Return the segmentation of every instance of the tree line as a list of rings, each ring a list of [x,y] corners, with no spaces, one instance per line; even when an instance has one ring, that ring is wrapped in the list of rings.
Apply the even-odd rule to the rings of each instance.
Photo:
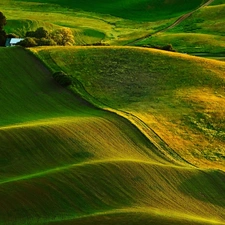
[[[16,44],[23,46],[24,47],[47,46],[60,45],[62,46],[71,45],[75,43],[73,34],[70,28],[60,28],[50,32],[48,31],[43,27],[39,27],[34,31],[27,31],[25,36],[23,40]],[[7,20],[5,16],[1,11],[0,14],[0,46],[5,46],[5,45],[7,38],[17,38],[18,36],[14,34],[7,34],[4,29],[4,27],[7,23]]]
[[[6,18],[2,12],[0,12],[0,46],[4,46],[6,41],[7,35],[5,31],[4,32],[4,27],[7,23]]]
[[[45,46],[50,46],[59,45],[64,46],[73,45],[74,43],[74,37],[72,32],[71,29],[67,28],[63,28],[57,29],[51,32],[48,32],[45,28],[41,27],[39,27],[34,31],[30,31],[26,32],[25,39],[19,42],[18,45],[20,45],[26,47]]]

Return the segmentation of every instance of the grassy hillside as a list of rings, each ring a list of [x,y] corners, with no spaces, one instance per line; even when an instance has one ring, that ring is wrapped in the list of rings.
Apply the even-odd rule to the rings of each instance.
[[[147,125],[153,129],[171,148],[176,150],[181,156],[190,162],[198,166],[224,168],[225,151],[224,146],[225,129],[224,124],[225,113],[224,110],[225,103],[224,94],[224,79],[225,63],[212,60],[207,60],[180,54],[142,48],[90,48],[59,48],[37,49],[39,56],[55,70],[64,70],[78,79],[83,85],[87,93],[83,96],[91,95],[93,101],[105,108],[110,107],[119,111],[117,112],[134,120],[142,127]],[[135,116],[139,117],[142,121],[142,123],[135,118]],[[127,115],[124,111],[131,113],[133,115]],[[73,88],[79,88],[79,85]]]
[[[125,118],[96,108],[78,96],[57,85],[51,77],[51,73],[30,53],[20,48],[1,48],[0,53],[1,58],[0,65],[1,88],[0,93],[1,120],[0,133],[0,196],[1,200],[0,209],[0,224],[5,225],[78,224],[138,224],[142,223],[147,224],[223,224],[225,201],[223,195],[225,191],[224,180],[224,172],[217,170],[209,170],[197,169],[187,163],[174,163],[144,136],[142,132]],[[66,49],[60,48],[40,51],[41,58],[49,53],[64,56],[66,63],[71,54],[76,55],[77,50],[88,60],[91,52],[95,54],[96,49]],[[140,50],[118,49],[104,49],[99,49],[99,56],[111,50],[118,54],[120,51],[132,54]],[[15,64],[12,68],[11,64],[12,60]],[[67,64],[70,70],[72,64]],[[60,58],[54,57],[55,62]],[[98,90],[93,86],[93,91]]]
[[[164,46],[168,44],[172,44],[175,49],[180,52],[193,53],[199,53],[197,52],[206,53],[224,53],[225,42],[224,35],[224,27],[225,16],[224,18],[225,5],[223,1],[213,1],[209,6],[201,8],[194,13],[179,24],[173,28],[168,30],[165,32],[154,35],[146,39],[144,39],[134,44],[141,46],[144,45],[160,46]]]
[[[102,41],[112,45],[122,45],[128,42],[155,32],[171,24],[181,15],[196,8],[205,2],[205,0],[189,1],[182,0],[182,2],[177,0],[173,1],[157,1],[153,0],[149,1],[130,1],[130,0],[107,2],[109,1],[89,1],[88,3],[83,1],[41,1],[1,0],[0,5],[1,10],[5,14],[9,22],[5,28],[7,32],[13,32],[21,36],[31,29],[35,30],[37,25],[43,26],[49,31],[58,27],[68,27],[72,29],[76,40],[76,45],[81,45],[101,42]]]
[[[123,0],[116,0],[112,2],[108,0],[88,1],[85,2],[81,0],[76,1],[72,1],[66,0],[67,1],[55,0],[48,0],[47,2],[42,0],[37,0],[33,1],[27,0],[21,2],[28,2],[47,3],[59,5],[65,7],[67,7],[71,9],[80,10],[98,13],[105,14],[110,14],[110,15],[122,18],[140,21],[151,21],[171,18],[171,14],[179,15],[183,13],[196,8],[200,5],[206,2],[206,0],[195,0],[190,1],[180,0],[171,1],[155,0]],[[22,1],[18,0],[16,1]]]
[[[123,47],[42,47],[26,50],[18,47],[0,48],[0,200],[0,225],[106,225],[117,224],[138,225],[142,224],[169,225],[197,225],[214,224],[225,225],[225,94],[225,62],[199,58],[181,54],[145,48]],[[123,45],[169,26],[182,15],[195,9],[204,4],[207,0],[117,0],[77,1],[63,0],[0,0],[0,9],[7,17],[6,31],[16,33],[22,38],[28,30],[33,30],[42,26],[50,31],[62,27],[70,27],[75,37],[76,45],[83,45],[101,42],[112,45]],[[160,33],[139,41],[138,45],[165,45],[171,43],[178,51],[194,53],[199,52],[219,53],[224,52],[224,0],[215,0],[212,5],[202,8],[180,24],[164,33]],[[73,76],[73,84],[66,89],[55,82],[51,73],[62,70]]]
[[[217,55],[222,54],[220,55],[224,55],[225,39],[225,37],[213,34],[195,33],[186,33],[182,32],[178,33],[166,32],[151,37],[143,40],[135,44],[138,46],[165,46],[169,44],[172,44],[173,48],[177,51],[183,53],[209,53]]]

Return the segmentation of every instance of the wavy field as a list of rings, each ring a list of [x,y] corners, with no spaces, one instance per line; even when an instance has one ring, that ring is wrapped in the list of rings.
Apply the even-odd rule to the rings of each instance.
[[[133,122],[142,126],[152,128],[171,148],[176,150],[181,157],[198,166],[224,168],[224,159],[225,155],[224,142],[224,134],[225,129],[224,124],[225,113],[224,108],[225,104],[224,91],[225,77],[224,79],[225,63],[217,61],[198,58],[183,54],[173,53],[143,48],[97,48],[89,47],[87,48],[72,48],[64,49],[60,48],[38,49],[38,53],[43,60],[55,70],[63,70],[72,75],[81,82],[87,92],[84,96],[105,108],[109,107],[117,110],[118,113],[130,118],[134,121],[135,115],[143,121]],[[130,113],[128,116],[124,111]]]
[[[152,224],[224,224],[225,213],[224,208],[225,204],[224,199],[225,187],[223,182],[225,177],[224,172],[217,170],[198,169],[187,162],[180,160],[160,150],[164,146],[155,143],[134,123],[122,116],[95,107],[77,95],[57,85],[51,77],[51,72],[36,58],[30,53],[20,48],[1,48],[0,53],[2,60],[0,62],[1,72],[0,104],[1,112],[0,141],[1,145],[0,152],[0,224],[4,225],[79,224]],[[39,56],[56,69],[64,65],[52,64],[53,60],[47,61],[49,55],[58,63],[59,57],[63,57],[68,69],[75,69],[75,58],[71,58],[71,53],[74,57],[83,56],[90,62],[92,53],[96,54],[96,48],[65,48],[53,48],[48,49],[37,49]],[[132,49],[126,48],[119,49],[101,48],[98,56],[112,56],[112,50],[118,56],[121,51],[127,55],[140,52],[145,54],[145,50]],[[79,91],[91,101],[91,97],[86,94],[80,86]],[[98,91],[94,85],[92,91]],[[97,86],[103,84],[94,82]],[[84,57],[81,62],[85,65]],[[146,54],[155,54],[147,51]],[[81,80],[86,87],[84,79]],[[13,68],[10,62],[14,62]],[[80,72],[78,78],[82,78]],[[123,95],[121,101],[117,103],[122,103]],[[124,61],[121,65],[125,66]]]
[[[142,37],[156,32],[172,24],[180,16],[197,8],[206,2],[206,0],[192,0],[187,2],[186,0],[175,0],[171,1],[155,0],[148,1],[144,0],[132,0],[114,1],[109,3],[109,1],[72,1],[50,0],[46,1],[38,0],[33,1],[27,0],[1,0],[0,5],[1,10],[7,17],[8,23],[5,29],[8,33],[15,33],[21,37],[25,36],[26,32],[30,30],[35,30],[37,26],[41,26],[50,31],[59,27],[68,27],[72,29],[75,37],[76,45],[83,45],[103,42],[112,45],[124,45]]]
[[[73,31],[76,47],[41,47],[26,49],[19,47],[0,48],[0,225],[140,225],[144,224],[165,225],[225,225],[225,62],[200,58],[188,55],[151,49],[150,46],[161,47],[171,43],[178,52],[191,53],[223,53],[225,45],[224,30],[225,0],[116,0],[112,1],[106,0],[0,0],[0,10],[7,17],[7,24],[4,28],[7,33],[15,33],[23,38],[27,32],[42,26],[50,32],[58,28],[67,27]],[[57,71],[63,71],[72,76],[73,84],[66,88],[61,86],[53,79],[52,74]],[[119,45],[137,45],[146,47],[119,47]],[[101,44],[111,45],[111,47],[88,47]]]

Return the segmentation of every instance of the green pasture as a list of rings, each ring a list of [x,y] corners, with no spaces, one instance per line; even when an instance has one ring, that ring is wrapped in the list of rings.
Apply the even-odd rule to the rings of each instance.
[[[173,47],[177,52],[186,53],[221,53],[225,52],[224,50],[225,46],[225,37],[211,34],[191,33],[179,33],[165,32],[167,33],[162,33],[148,38],[143,40],[136,43],[137,46],[162,47],[167,45],[171,43]]]
[[[75,10],[79,10],[101,14],[107,14],[118,17],[126,19],[141,21],[152,21],[166,19],[171,18],[171,15],[175,15],[178,16],[185,12],[187,12],[196,8],[200,5],[206,2],[206,0],[190,0],[192,1],[178,0],[173,1],[153,0],[148,1],[146,0],[123,0],[121,1],[117,0],[112,2],[108,0],[88,1],[85,2],[81,0],[76,1],[72,1],[66,0],[67,1],[53,0],[48,0],[47,2],[42,0],[37,0],[33,1],[27,0],[16,0],[16,2],[32,2],[49,4],[53,4],[57,7],[61,6],[67,8]]]
[[[209,34],[221,36],[223,37],[225,30],[224,26],[225,24],[225,4],[221,4],[223,5],[211,5],[203,8],[194,13],[193,15],[174,28],[170,30],[170,32],[177,33],[181,32],[190,33],[196,33]]]
[[[225,64],[218,61],[202,59],[184,54],[173,53],[145,48],[112,48],[114,47],[102,48],[87,47],[85,48],[75,47],[73,48],[41,48],[36,50],[41,58],[54,70],[63,70],[76,78],[78,83],[74,87],[74,91],[79,93],[87,99],[104,108],[112,108],[118,110],[118,114],[123,114],[124,111],[132,113],[140,118],[160,135],[169,145],[191,163],[210,166],[224,167],[225,150],[223,146],[224,140],[224,90],[223,92]],[[84,88],[82,89],[79,82],[81,82]]]
[[[151,120],[149,104],[162,119],[162,110],[167,110],[168,115],[174,112],[177,119],[182,107],[174,109],[179,99],[174,97],[175,90],[186,86],[199,88],[210,83],[220,93],[219,88],[223,81],[221,73],[224,64],[175,54],[151,50],[132,48],[94,48],[90,47],[52,48],[35,48],[32,53],[18,47],[0,49],[1,83],[0,96],[1,100],[0,151],[0,225],[89,224],[95,222],[102,225],[107,223],[128,224],[150,224],[151,220],[158,224],[223,224],[224,212],[224,172],[218,170],[198,169],[190,164],[196,164],[193,157],[189,164],[172,161],[167,152],[161,152],[159,145],[151,141],[142,129],[141,124],[136,124],[118,111],[102,110],[85,101],[85,97],[96,105],[132,112],[148,124],[147,119]],[[74,76],[74,85],[67,90],[55,83],[51,75],[52,71],[63,70]],[[172,71],[174,66],[183,68],[183,79],[175,81],[178,74],[170,74],[164,66],[165,60]],[[184,66],[192,63],[196,73],[191,82],[186,76]],[[223,150],[217,155],[218,165],[222,164]],[[214,67],[214,75],[207,70],[203,73],[203,67],[208,68]],[[203,75],[199,84],[198,70]],[[216,127],[219,119],[219,114],[218,119],[212,121]],[[174,101],[167,102],[166,98],[172,97]],[[45,64],[34,57],[35,53]],[[217,145],[221,140],[216,136]],[[166,97],[168,90],[172,93]],[[137,70],[135,62],[140,66]],[[190,126],[186,119],[186,127]],[[183,104],[183,110],[188,111]],[[184,153],[182,157],[189,158]],[[10,65],[13,60],[15,66]],[[216,112],[220,112],[215,106]]]
[[[225,1],[223,0],[216,0],[214,1],[213,1],[212,5],[216,5],[225,4]]]
[[[113,1],[112,3],[101,1],[98,4],[92,1],[88,2],[78,1],[74,2],[68,1],[32,1],[2,0],[0,3],[0,8],[6,16],[8,20],[8,24],[5,28],[6,31],[15,33],[20,36],[23,37],[28,30],[35,30],[38,26],[42,26],[46,29],[50,31],[59,27],[68,27],[72,29],[75,37],[75,45],[81,45],[90,44],[103,42],[112,45],[123,45],[139,38],[155,32],[164,28],[171,24],[181,15],[196,8],[206,1],[189,1],[189,2],[182,0],[182,4],[179,0],[173,1],[167,1],[164,5],[163,1],[158,1],[152,0],[150,3],[146,1],[118,1]]]
[[[171,225],[195,225],[212,224],[225,225],[225,144],[225,97],[224,93],[225,81],[225,62],[197,57],[179,53],[162,51],[149,48],[149,46],[164,46],[171,43],[178,52],[189,53],[205,53],[216,54],[224,52],[224,20],[225,0],[216,0],[210,5],[199,10],[176,27],[163,33],[158,33],[134,44],[147,47],[119,47],[160,30],[170,25],[182,15],[195,9],[204,4],[207,0],[116,0],[78,1],[60,0],[0,0],[0,9],[7,18],[6,31],[23,37],[27,31],[43,27],[49,31],[62,27],[71,27],[76,42],[74,47],[41,47],[26,49],[18,47],[0,48],[0,225],[110,225],[117,224],[138,225],[142,224]],[[53,79],[52,74],[60,70],[72,76],[73,84],[66,88],[61,86]],[[114,46],[106,47],[82,46],[95,43],[104,43]]]

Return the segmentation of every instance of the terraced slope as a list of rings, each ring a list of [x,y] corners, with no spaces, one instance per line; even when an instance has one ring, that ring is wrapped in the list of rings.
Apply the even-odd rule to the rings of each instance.
[[[225,213],[224,208],[225,204],[223,195],[225,191],[224,180],[225,174],[217,170],[203,170],[195,168],[188,164],[174,165],[166,155],[162,155],[152,143],[133,125],[127,120],[115,114],[97,109],[83,99],[60,87],[52,80],[50,72],[31,54],[20,48],[5,48],[0,50],[1,59],[0,66],[1,87],[0,92],[1,123],[0,130],[0,225],[49,224],[110,224],[114,223],[121,224],[172,224],[224,224]],[[9,62],[15,62],[13,68]]]

